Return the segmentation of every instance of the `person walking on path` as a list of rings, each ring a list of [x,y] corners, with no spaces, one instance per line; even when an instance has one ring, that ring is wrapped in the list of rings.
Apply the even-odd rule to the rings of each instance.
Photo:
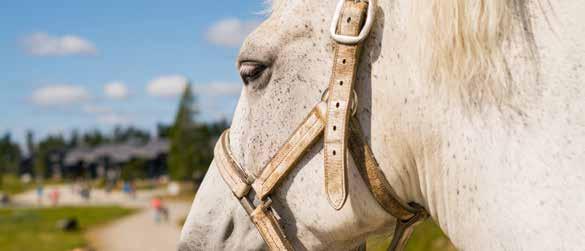
[[[56,207],[58,205],[59,201],[60,193],[58,188],[54,188],[50,193],[49,196],[51,201],[51,205],[54,207]]]
[[[169,220],[169,213],[167,208],[165,207],[161,198],[157,196],[158,197],[154,197],[151,201],[151,205],[155,212],[154,217],[155,222],[158,223],[162,221],[160,220],[164,220],[165,222]]]
[[[42,184],[38,184],[36,188],[37,201],[37,205],[42,205],[44,193],[44,188]]]
[[[130,181],[125,181],[123,185],[123,189],[124,193],[128,195],[129,198],[134,199],[136,197],[134,189],[135,189],[133,183]]]

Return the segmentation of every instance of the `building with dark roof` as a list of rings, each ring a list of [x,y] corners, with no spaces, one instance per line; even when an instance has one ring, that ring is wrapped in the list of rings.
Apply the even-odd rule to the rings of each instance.
[[[107,177],[108,179],[119,178],[124,165],[133,160],[139,159],[145,161],[144,170],[148,177],[153,178],[165,174],[167,170],[166,163],[166,158],[170,148],[170,143],[165,139],[155,139],[144,144],[136,143],[106,144],[94,148],[82,147],[76,148],[67,152],[64,157],[63,162],[63,173],[67,173],[71,176],[76,177],[96,178]]]

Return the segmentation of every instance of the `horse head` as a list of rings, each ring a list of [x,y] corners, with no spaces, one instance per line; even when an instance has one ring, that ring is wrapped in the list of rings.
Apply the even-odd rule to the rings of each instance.
[[[568,153],[585,150],[584,116],[576,116],[577,123],[562,125],[549,123],[562,102],[583,105],[584,99],[565,99],[584,77],[582,73],[573,79],[562,74],[563,86],[551,87],[556,75],[542,73],[540,62],[548,60],[550,68],[580,65],[584,57],[551,59],[550,55],[561,53],[559,47],[548,43],[553,36],[545,26],[551,21],[530,17],[530,10],[541,8],[532,1],[446,1],[397,0],[380,2],[375,7],[376,18],[368,38],[364,41],[355,83],[357,106],[356,117],[385,178],[401,201],[416,203],[424,207],[456,245],[465,249],[482,250],[522,247],[555,247],[555,239],[567,247],[582,247],[583,241],[577,233],[584,233],[580,225],[566,221],[550,222],[540,216],[554,214],[571,215],[585,222],[585,214],[575,209],[584,207],[584,198],[572,200],[562,194],[562,185],[584,188],[583,170],[569,180],[565,174],[574,173],[585,153],[570,159]],[[312,109],[320,102],[330,83],[336,44],[328,32],[336,6],[335,1],[273,0],[269,17],[247,38],[241,49],[237,64],[244,86],[231,124],[229,146],[234,160],[252,177],[257,177]],[[398,221],[379,205],[361,176],[352,158],[348,158],[347,177],[347,201],[339,208],[332,207],[325,189],[323,141],[319,139],[297,163],[295,168],[272,194],[272,202],[283,231],[296,250],[347,250],[359,247],[369,235],[391,232]],[[265,248],[264,241],[220,174],[216,157],[199,189],[182,232],[181,250],[256,250]],[[579,136],[569,144],[554,149],[558,154],[548,152],[546,132],[561,137],[567,132]],[[559,19],[571,24],[579,16],[568,2],[555,6],[565,11]],[[561,201],[573,206],[556,207],[546,201]],[[547,186],[533,186],[546,175]],[[585,31],[576,29],[572,36],[585,37]],[[561,94],[546,98],[547,89]],[[562,168],[554,169],[550,163],[563,163]],[[518,227],[512,219],[521,220],[523,228]],[[564,110],[564,114],[579,114],[574,110]],[[519,242],[522,233],[530,236]]]

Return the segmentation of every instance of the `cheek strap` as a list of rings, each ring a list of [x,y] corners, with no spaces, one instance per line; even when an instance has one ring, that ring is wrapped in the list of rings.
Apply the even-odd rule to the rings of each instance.
[[[363,179],[376,200],[386,211],[398,220],[391,245],[389,250],[402,250],[412,231],[412,226],[429,216],[423,208],[413,203],[406,205],[402,203],[382,173],[370,147],[364,137],[359,122],[353,115],[356,111],[357,97],[354,92],[362,39],[354,43],[338,42],[336,45],[332,73],[328,89],[324,94],[320,103],[316,105],[264,168],[258,178],[254,179],[235,160],[230,150],[229,129],[222,134],[214,150],[216,163],[225,182],[247,213],[268,246],[271,250],[293,250],[290,240],[285,234],[273,207],[270,195],[284,179],[319,138],[324,134],[324,157],[325,189],[329,203],[338,211],[343,207],[347,198],[347,164],[348,148]],[[363,32],[364,21],[368,31],[373,17],[372,11],[375,6],[368,6],[368,2],[349,0],[341,0],[339,11],[336,15],[337,27],[335,33],[347,37],[360,37]],[[365,21],[369,17],[370,23]]]

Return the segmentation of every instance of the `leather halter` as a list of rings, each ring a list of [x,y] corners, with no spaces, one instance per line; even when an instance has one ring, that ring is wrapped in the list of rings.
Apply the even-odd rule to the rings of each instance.
[[[331,206],[338,210],[343,207],[347,196],[347,149],[352,156],[361,176],[376,200],[386,212],[397,218],[397,224],[389,250],[401,250],[412,231],[412,226],[429,216],[423,208],[414,203],[403,204],[383,175],[370,147],[363,134],[359,122],[354,116],[357,106],[354,88],[357,68],[364,31],[371,26],[371,20],[363,21],[368,18],[373,19],[375,3],[371,0],[368,7],[368,2],[348,0],[340,0],[339,11],[334,19],[337,34],[334,63],[330,84],[321,101],[312,110],[302,123],[272,158],[257,178],[251,177],[237,162],[231,153],[229,141],[229,129],[222,134],[214,150],[215,159],[222,177],[251,219],[271,250],[294,250],[283,230],[271,205],[272,201],[269,196],[303,156],[323,134],[324,135],[325,177],[325,189]]]

